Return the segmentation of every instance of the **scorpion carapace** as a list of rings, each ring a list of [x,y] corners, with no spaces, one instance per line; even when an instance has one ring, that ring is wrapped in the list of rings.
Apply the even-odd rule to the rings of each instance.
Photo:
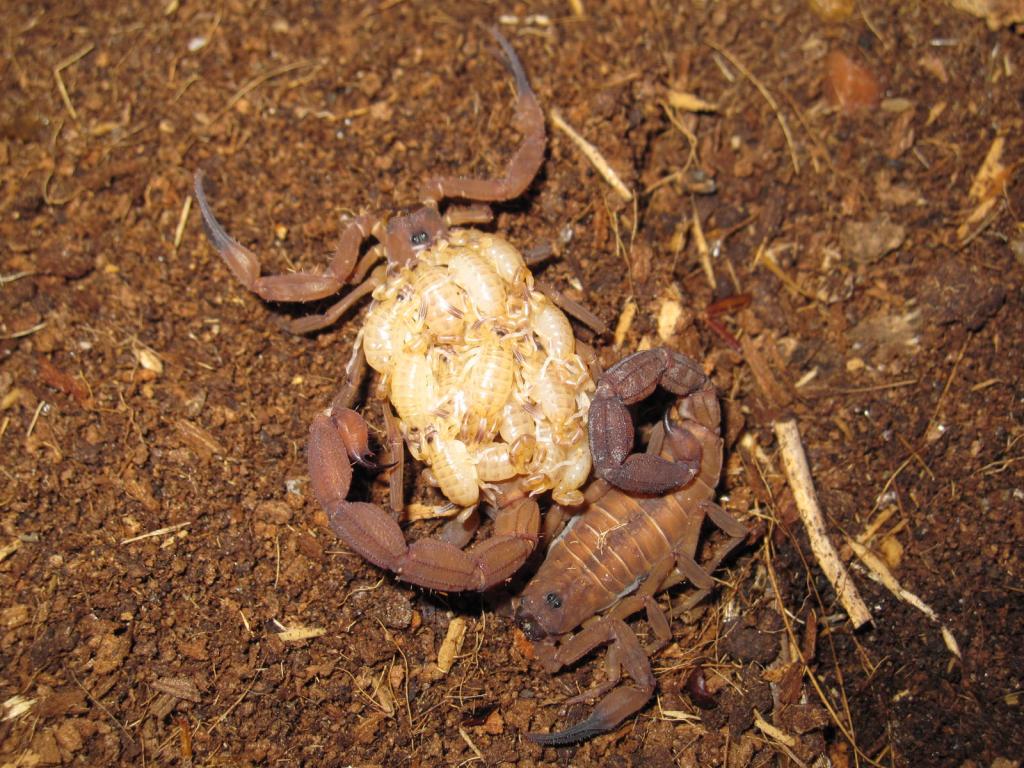
[[[614,471],[604,473],[612,482],[632,490],[612,487],[607,481],[597,480],[586,490],[586,505],[553,541],[541,567],[526,588],[517,611],[517,620],[526,635],[537,643],[539,657],[550,672],[574,663],[601,644],[611,644],[608,654],[609,680],[567,703],[604,697],[586,720],[559,732],[528,734],[531,741],[546,745],[560,745],[583,740],[613,728],[648,702],[656,685],[647,653],[624,619],[644,608],[660,647],[671,638],[669,623],[653,598],[655,593],[688,579],[703,595],[714,585],[710,574],[722,557],[746,536],[746,528],[713,502],[722,464],[719,403],[711,382],[694,362],[676,351],[661,349],[635,353],[616,364],[600,378],[590,416],[590,437],[599,473],[597,456],[611,456]],[[627,405],[648,396],[658,385],[680,396],[651,441],[646,455],[625,456],[631,446],[632,424],[629,441],[622,440],[620,416]],[[703,565],[696,560],[701,530],[706,517],[725,532],[727,539]],[[664,496],[649,495],[666,484],[677,488]],[[631,684],[619,686],[622,670],[633,680]],[[639,497],[634,490],[639,485],[650,493]]]
[[[325,271],[263,276],[257,256],[229,236],[211,212],[199,173],[194,188],[208,236],[238,280],[265,300],[302,302],[324,298],[354,286],[324,313],[292,320],[292,331],[304,332],[328,326],[368,293],[373,296],[339,395],[312,423],[307,449],[313,490],[337,536],[367,560],[421,586],[448,591],[487,589],[511,577],[536,547],[541,517],[535,496],[548,490],[562,504],[579,504],[591,464],[585,420],[595,385],[579,352],[569,321],[548,295],[537,289],[521,253],[502,237],[456,225],[490,221],[491,209],[481,202],[440,207],[446,198],[492,202],[515,198],[531,183],[543,160],[545,137],[544,116],[515,51],[497,30],[492,30],[517,87],[514,124],[524,137],[502,176],[496,179],[434,178],[422,185],[423,206],[393,214],[357,216],[343,231],[334,257]],[[365,421],[352,407],[366,363],[376,372],[376,392],[391,401],[383,407],[390,457],[392,510],[401,510],[403,439],[413,457],[428,465],[427,479],[442,490],[456,516],[438,538],[407,543],[396,519],[375,504],[348,500],[353,461],[371,467]],[[482,500],[497,510],[491,537],[463,550],[477,529],[476,507]],[[378,242],[360,257],[362,242],[372,236]]]

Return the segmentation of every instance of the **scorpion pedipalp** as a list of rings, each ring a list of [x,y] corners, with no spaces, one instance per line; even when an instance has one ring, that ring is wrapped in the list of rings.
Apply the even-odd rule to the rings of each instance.
[[[635,434],[628,406],[648,397],[659,385],[673,393],[685,397],[704,391],[714,392],[705,374],[692,360],[673,350],[662,348],[634,353],[615,364],[601,378],[590,408],[590,444],[596,474],[621,489],[636,494],[659,494],[682,486],[694,477],[700,466],[700,453],[679,452],[671,462],[652,454],[630,454]]]

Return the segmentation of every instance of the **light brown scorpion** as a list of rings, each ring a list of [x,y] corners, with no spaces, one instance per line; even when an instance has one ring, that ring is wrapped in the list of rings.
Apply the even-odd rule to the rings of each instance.
[[[644,608],[660,643],[670,638],[669,624],[652,595],[687,578],[705,592],[712,584],[708,571],[746,534],[745,528],[712,502],[721,467],[718,402],[708,378],[692,360],[667,349],[636,353],[601,375],[595,392],[566,319],[534,285],[520,254],[494,235],[449,228],[492,219],[487,205],[449,205],[442,215],[439,203],[449,198],[490,202],[512,199],[524,191],[542,164],[545,144],[544,117],[514,50],[494,31],[516,83],[518,99],[514,124],[525,138],[500,179],[434,178],[422,186],[423,206],[394,215],[360,215],[342,232],[336,254],[325,271],[262,276],[258,257],[225,233],[205,198],[202,173],[196,174],[195,193],[209,238],[240,283],[266,300],[304,302],[330,297],[348,284],[355,286],[326,312],[293,320],[291,330],[304,333],[330,325],[371,292],[375,300],[346,370],[346,382],[330,407],[313,419],[307,449],[313,490],[335,531],[355,552],[406,581],[443,591],[483,590],[509,579],[527,559],[539,539],[540,514],[535,495],[553,489],[556,500],[578,507],[523,594],[516,616],[525,634],[538,643],[540,657],[550,672],[575,662],[597,646],[608,642],[609,681],[576,699],[595,699],[610,691],[585,721],[560,732],[528,735],[535,742],[552,746],[578,741],[613,728],[649,700],[655,684],[646,653],[623,619]],[[375,504],[347,500],[354,462],[372,468],[366,422],[353,409],[360,372],[368,359],[399,413],[383,408],[392,457],[391,506],[401,504],[402,437],[414,455],[431,463],[437,483],[454,502],[471,510],[479,493],[498,510],[491,537],[463,551],[474,526],[448,528],[444,537],[407,543],[397,522]],[[644,454],[631,454],[634,432],[627,406],[646,398],[659,385],[680,397]],[[709,518],[729,536],[725,547],[702,566],[695,559],[704,518]],[[599,478],[580,494],[591,461]],[[361,244],[372,235],[378,243],[361,256]],[[634,684],[617,686],[624,668]],[[593,317],[577,306],[573,312],[586,322]],[[452,381],[449,390],[429,382]]]
[[[595,699],[610,691],[584,721],[559,732],[528,734],[530,740],[545,745],[561,745],[583,740],[613,728],[648,702],[656,685],[647,653],[624,619],[644,608],[660,646],[671,638],[669,623],[652,596],[687,579],[701,591],[691,599],[699,599],[714,584],[709,573],[746,534],[746,528],[713,501],[722,465],[719,404],[712,384],[695,361],[673,350],[657,349],[635,353],[612,366],[599,379],[589,417],[591,447],[597,479],[587,488],[584,507],[573,517],[551,545],[543,564],[524,590],[515,616],[525,635],[538,643],[538,655],[550,673],[574,663],[601,644],[608,643],[609,680],[569,702]],[[659,386],[681,397],[655,430],[646,454],[631,454],[634,432],[627,405],[643,400]],[[703,567],[695,559],[705,517],[723,530],[728,538]],[[618,686],[623,668],[633,680],[633,685]]]

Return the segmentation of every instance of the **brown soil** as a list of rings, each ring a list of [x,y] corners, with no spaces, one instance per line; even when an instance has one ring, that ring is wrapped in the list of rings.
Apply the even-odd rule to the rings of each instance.
[[[266,305],[239,287],[204,238],[190,196],[191,173],[205,168],[217,214],[274,271],[324,263],[344,213],[407,204],[430,172],[494,174],[515,146],[510,81],[481,25],[499,15],[489,4],[373,2],[328,10],[318,4],[170,3],[5,4],[0,117],[0,757],[2,765],[726,765],[870,765],[1008,765],[1024,752],[1022,550],[1024,538],[1024,358],[1022,181],[1023,38],[936,3],[863,2],[853,15],[827,22],[804,2],[585,3],[586,17],[572,16],[573,3],[509,4],[505,33],[522,56],[544,108],[557,107],[640,195],[625,205],[564,134],[553,132],[544,169],[526,196],[502,208],[496,227],[519,245],[565,244],[543,275],[615,325],[630,295],[640,309],[619,348],[580,327],[608,363],[657,338],[662,307],[683,306],[667,342],[705,361],[728,405],[726,507],[764,533],[730,561],[720,592],[673,622],[675,642],[655,659],[660,697],[616,731],[578,746],[542,750],[522,734],[571,724],[588,710],[559,703],[601,676],[603,651],[555,677],[540,669],[500,598],[448,597],[404,587],[335,540],[309,491],[303,444],[310,417],[331,400],[359,323],[355,315],[313,338],[286,335],[278,321],[309,310]],[[784,412],[797,417],[829,528],[874,618],[855,633],[812,556],[777,457],[771,422]],[[841,50],[881,82],[883,100],[847,113],[827,99],[826,58]],[[937,623],[869,577],[845,541],[861,535],[906,589],[935,609]],[[467,621],[466,644],[447,676],[434,666],[452,617]],[[747,293],[750,306],[713,318],[745,343],[741,354],[711,327],[705,309],[715,301]],[[699,116],[668,105],[670,91],[696,93],[719,108]],[[969,193],[995,140],[1006,142],[990,185]],[[702,268],[694,215],[709,249],[716,291]],[[943,639],[942,624],[959,644],[961,660]],[[280,630],[318,630],[296,641]]]

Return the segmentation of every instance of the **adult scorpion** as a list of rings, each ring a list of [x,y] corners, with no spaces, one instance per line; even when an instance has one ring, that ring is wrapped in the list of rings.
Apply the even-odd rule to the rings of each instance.
[[[607,693],[585,720],[560,732],[527,734],[530,740],[543,745],[557,746],[584,740],[615,727],[649,701],[655,686],[647,651],[623,620],[644,608],[659,648],[671,639],[670,623],[653,598],[656,593],[688,579],[699,591],[689,599],[697,601],[714,586],[710,574],[725,555],[747,536],[747,529],[713,501],[722,465],[719,403],[712,384],[698,364],[675,350],[659,349],[637,352],[613,365],[599,378],[589,417],[589,437],[596,479],[585,491],[585,504],[552,542],[544,562],[523,593],[515,617],[525,635],[537,644],[539,658],[550,673],[572,664],[601,644],[609,644],[607,681],[565,703],[596,699]],[[645,399],[659,386],[681,397],[654,430],[646,453],[629,455],[635,434],[627,406]],[[702,566],[695,560],[704,519],[708,518],[728,537]],[[632,679],[632,685],[619,685],[623,669]]]

